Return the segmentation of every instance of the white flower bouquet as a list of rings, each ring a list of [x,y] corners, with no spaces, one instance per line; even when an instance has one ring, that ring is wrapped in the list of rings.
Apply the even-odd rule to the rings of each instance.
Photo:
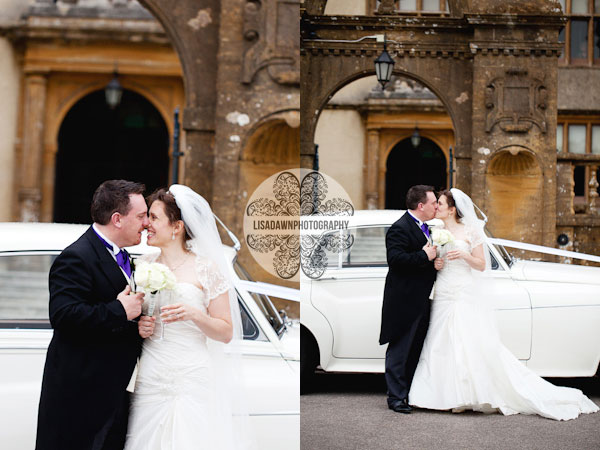
[[[136,285],[142,288],[145,293],[151,293],[153,294],[164,289],[174,289],[176,284],[176,279],[174,275],[166,265],[154,262],[152,263],[142,261],[135,264],[134,278]]]
[[[133,276],[136,286],[142,290],[146,295],[147,301],[144,302],[144,307],[147,307],[147,315],[153,316],[155,307],[155,294],[163,290],[174,290],[176,286],[176,280],[175,276],[172,272],[166,265],[154,262],[150,263],[144,261],[140,261],[135,264],[134,276]]]
[[[449,243],[454,243],[454,237],[452,233],[446,229],[434,228],[432,231],[431,236],[433,244],[439,247],[443,246]]]
[[[438,246],[438,256],[441,256],[441,249],[445,247],[448,244],[453,244],[455,240],[454,236],[449,230],[441,228],[434,228],[431,232],[431,237],[433,245]]]

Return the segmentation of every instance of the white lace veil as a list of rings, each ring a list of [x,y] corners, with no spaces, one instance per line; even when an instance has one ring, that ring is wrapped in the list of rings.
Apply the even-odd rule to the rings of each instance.
[[[185,227],[191,239],[187,243],[188,248],[197,255],[205,258],[214,263],[229,285],[229,304],[233,328],[233,339],[227,344],[208,339],[208,345],[214,370],[215,393],[219,404],[219,411],[215,411],[223,421],[232,423],[234,428],[228,436],[223,436],[223,449],[243,450],[254,448],[254,440],[251,436],[248,425],[248,411],[244,386],[242,359],[243,330],[238,300],[229,267],[230,263],[226,259],[211,207],[205,199],[187,186],[175,184],[169,187],[169,192],[173,195],[180,210]]]
[[[489,243],[485,231],[485,225],[487,221],[487,217],[479,210],[484,219],[479,219],[476,213],[474,204],[469,196],[459,189],[455,188],[450,189],[458,213],[462,216],[460,220],[466,227],[467,233],[470,237],[472,246],[476,248],[479,244],[483,245],[485,261],[485,271],[491,270],[491,260],[488,248]]]

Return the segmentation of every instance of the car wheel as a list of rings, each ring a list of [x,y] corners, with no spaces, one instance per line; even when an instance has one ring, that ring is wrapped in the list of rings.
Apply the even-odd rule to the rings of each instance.
[[[308,393],[313,389],[315,380],[315,369],[317,368],[319,361],[319,353],[317,344],[315,339],[311,333],[306,328],[302,327],[301,330],[300,355],[301,394]]]

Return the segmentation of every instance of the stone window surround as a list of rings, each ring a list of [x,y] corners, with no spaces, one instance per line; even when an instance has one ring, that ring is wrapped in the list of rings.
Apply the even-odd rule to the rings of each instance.
[[[565,15],[570,19],[561,33],[561,39],[564,43],[564,50],[559,60],[559,65],[595,66],[600,66],[600,58],[594,58],[594,23],[596,22],[598,27],[600,27],[600,5],[598,0],[588,0],[588,12],[584,14],[579,13],[575,14],[571,14],[572,8],[572,0],[560,0]],[[587,26],[588,30],[587,36],[588,40],[587,55],[587,59],[571,59],[571,28],[573,19],[578,19],[587,20],[588,24]]]
[[[589,213],[590,207],[594,208],[599,192],[598,182],[600,175],[600,154],[592,154],[592,126],[600,126],[600,116],[563,116],[558,118],[557,123],[557,134],[559,128],[562,127],[562,147],[563,151],[557,153],[557,159],[559,163],[566,163],[572,165],[573,177],[573,188],[575,185],[575,168],[579,167],[583,168],[584,172],[583,182],[584,186],[584,196],[576,196],[573,189],[573,205],[575,213]],[[568,141],[568,130],[570,125],[586,125],[585,153],[573,153],[569,152]]]
[[[439,0],[440,7],[438,11],[423,11],[423,0],[415,0],[417,6],[415,10],[408,10],[400,9],[397,0],[395,2],[397,9],[403,13],[401,14],[410,13],[417,13],[417,15],[426,14],[449,14],[448,0]],[[366,0],[367,4],[366,9],[368,15],[373,14],[377,9],[379,3],[378,0]]]

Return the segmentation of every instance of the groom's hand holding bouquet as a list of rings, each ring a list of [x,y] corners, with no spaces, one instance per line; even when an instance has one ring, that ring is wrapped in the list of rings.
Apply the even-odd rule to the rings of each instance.
[[[445,229],[436,227],[432,230],[431,235],[432,241],[438,250],[438,254],[434,262],[434,266],[439,272],[444,266],[444,260],[442,256],[442,250],[446,250],[446,255],[448,250],[445,246],[454,242],[454,237],[450,231]]]
[[[170,271],[168,267],[159,263],[150,263],[143,261],[136,264],[133,278],[137,287],[141,287],[143,292],[151,294],[147,300],[146,310],[146,314],[141,316],[138,325],[139,333],[142,338],[149,338],[154,332],[156,318],[154,317],[155,303],[155,299],[154,294],[164,289],[174,289],[176,281],[174,274]]]

